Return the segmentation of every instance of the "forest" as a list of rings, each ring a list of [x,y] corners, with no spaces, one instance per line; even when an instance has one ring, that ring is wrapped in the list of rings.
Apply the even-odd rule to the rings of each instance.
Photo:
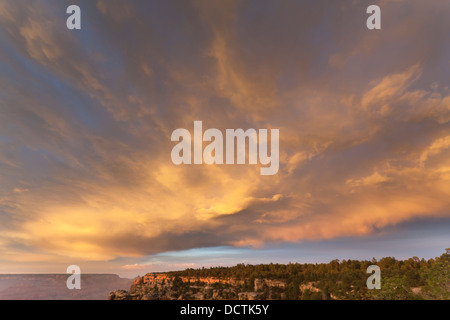
[[[334,260],[328,263],[304,264],[297,263],[281,264],[261,264],[257,265],[241,264],[231,267],[215,267],[169,272],[175,279],[173,289],[180,293],[191,284],[181,282],[180,277],[199,278],[239,279],[243,281],[243,285],[236,289],[235,292],[258,291],[258,299],[318,300],[339,299],[355,299],[359,300],[382,299],[408,300],[413,299],[450,299],[450,253],[444,253],[438,258],[426,260],[415,257],[405,260],[398,260],[393,257],[386,257],[379,260],[374,259],[361,261],[355,260]],[[367,279],[370,275],[365,272],[370,265],[378,265],[381,270],[381,289],[368,290],[366,283]],[[255,279],[279,280],[286,284],[282,287],[271,287],[264,285],[262,289],[254,290]],[[213,288],[222,292],[231,286],[225,283],[215,283]],[[232,294],[223,298],[235,298]]]

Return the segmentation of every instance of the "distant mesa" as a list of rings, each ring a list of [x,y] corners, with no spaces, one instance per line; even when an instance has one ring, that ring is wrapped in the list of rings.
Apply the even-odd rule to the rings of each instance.
[[[68,290],[66,283],[68,276],[67,274],[0,274],[0,300],[105,300],[110,291],[126,288],[129,288],[133,280],[121,278],[117,275],[113,274],[83,274],[81,278],[81,290]]]

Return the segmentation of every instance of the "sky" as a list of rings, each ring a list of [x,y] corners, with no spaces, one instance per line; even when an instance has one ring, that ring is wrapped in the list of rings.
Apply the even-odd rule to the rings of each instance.
[[[435,258],[450,246],[450,31],[450,2],[439,0],[320,1],[218,0],[112,1],[0,0],[0,273],[65,273],[67,265],[80,265],[82,272],[115,273],[130,277],[150,272],[242,263],[328,262],[334,259],[372,259],[386,256]],[[262,176],[259,165],[176,165],[171,162],[172,132],[179,127],[192,131],[195,120],[202,120],[204,129],[279,129],[280,166],[277,175]],[[81,7],[81,30],[66,29],[66,8],[73,3]],[[366,8],[373,3],[381,7],[381,30],[368,30]]]

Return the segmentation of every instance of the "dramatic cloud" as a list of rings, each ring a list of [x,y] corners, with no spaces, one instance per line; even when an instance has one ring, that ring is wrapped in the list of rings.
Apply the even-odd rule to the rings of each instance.
[[[221,246],[262,247],[274,243],[367,236],[376,231],[420,219],[450,219],[450,41],[450,3],[446,1],[378,1],[382,11],[382,30],[367,30],[365,9],[374,1],[148,1],[75,1],[82,9],[82,30],[69,31],[65,25],[67,1],[17,1],[0,1],[0,262],[12,264],[21,262],[60,263],[64,261],[102,261],[158,254],[169,251]],[[274,176],[261,176],[256,165],[172,165],[170,133],[179,127],[193,131],[193,121],[202,119],[204,128],[254,128],[280,128],[280,172]],[[124,269],[142,269],[146,262],[126,261]]]

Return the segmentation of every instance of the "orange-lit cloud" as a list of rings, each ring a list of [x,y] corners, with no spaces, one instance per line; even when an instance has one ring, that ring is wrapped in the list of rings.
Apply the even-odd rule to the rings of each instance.
[[[138,257],[167,251],[219,246],[261,246],[276,242],[296,242],[368,235],[376,230],[420,218],[450,218],[450,94],[448,48],[450,4],[444,1],[396,1],[382,1],[383,29],[372,33],[365,28],[364,1],[355,4],[332,1],[319,4],[313,1],[257,4],[250,1],[174,1],[138,2],[80,1],[84,11],[83,29],[77,33],[65,29],[64,3],[51,8],[46,2],[5,1],[0,4],[1,77],[0,82],[0,248],[3,261],[106,261],[122,257]],[[193,129],[194,120],[202,120],[205,128],[280,128],[280,172],[274,176],[261,176],[256,165],[208,165],[174,166],[170,160],[171,132],[178,128]],[[141,269],[143,264],[129,264],[124,269]]]

